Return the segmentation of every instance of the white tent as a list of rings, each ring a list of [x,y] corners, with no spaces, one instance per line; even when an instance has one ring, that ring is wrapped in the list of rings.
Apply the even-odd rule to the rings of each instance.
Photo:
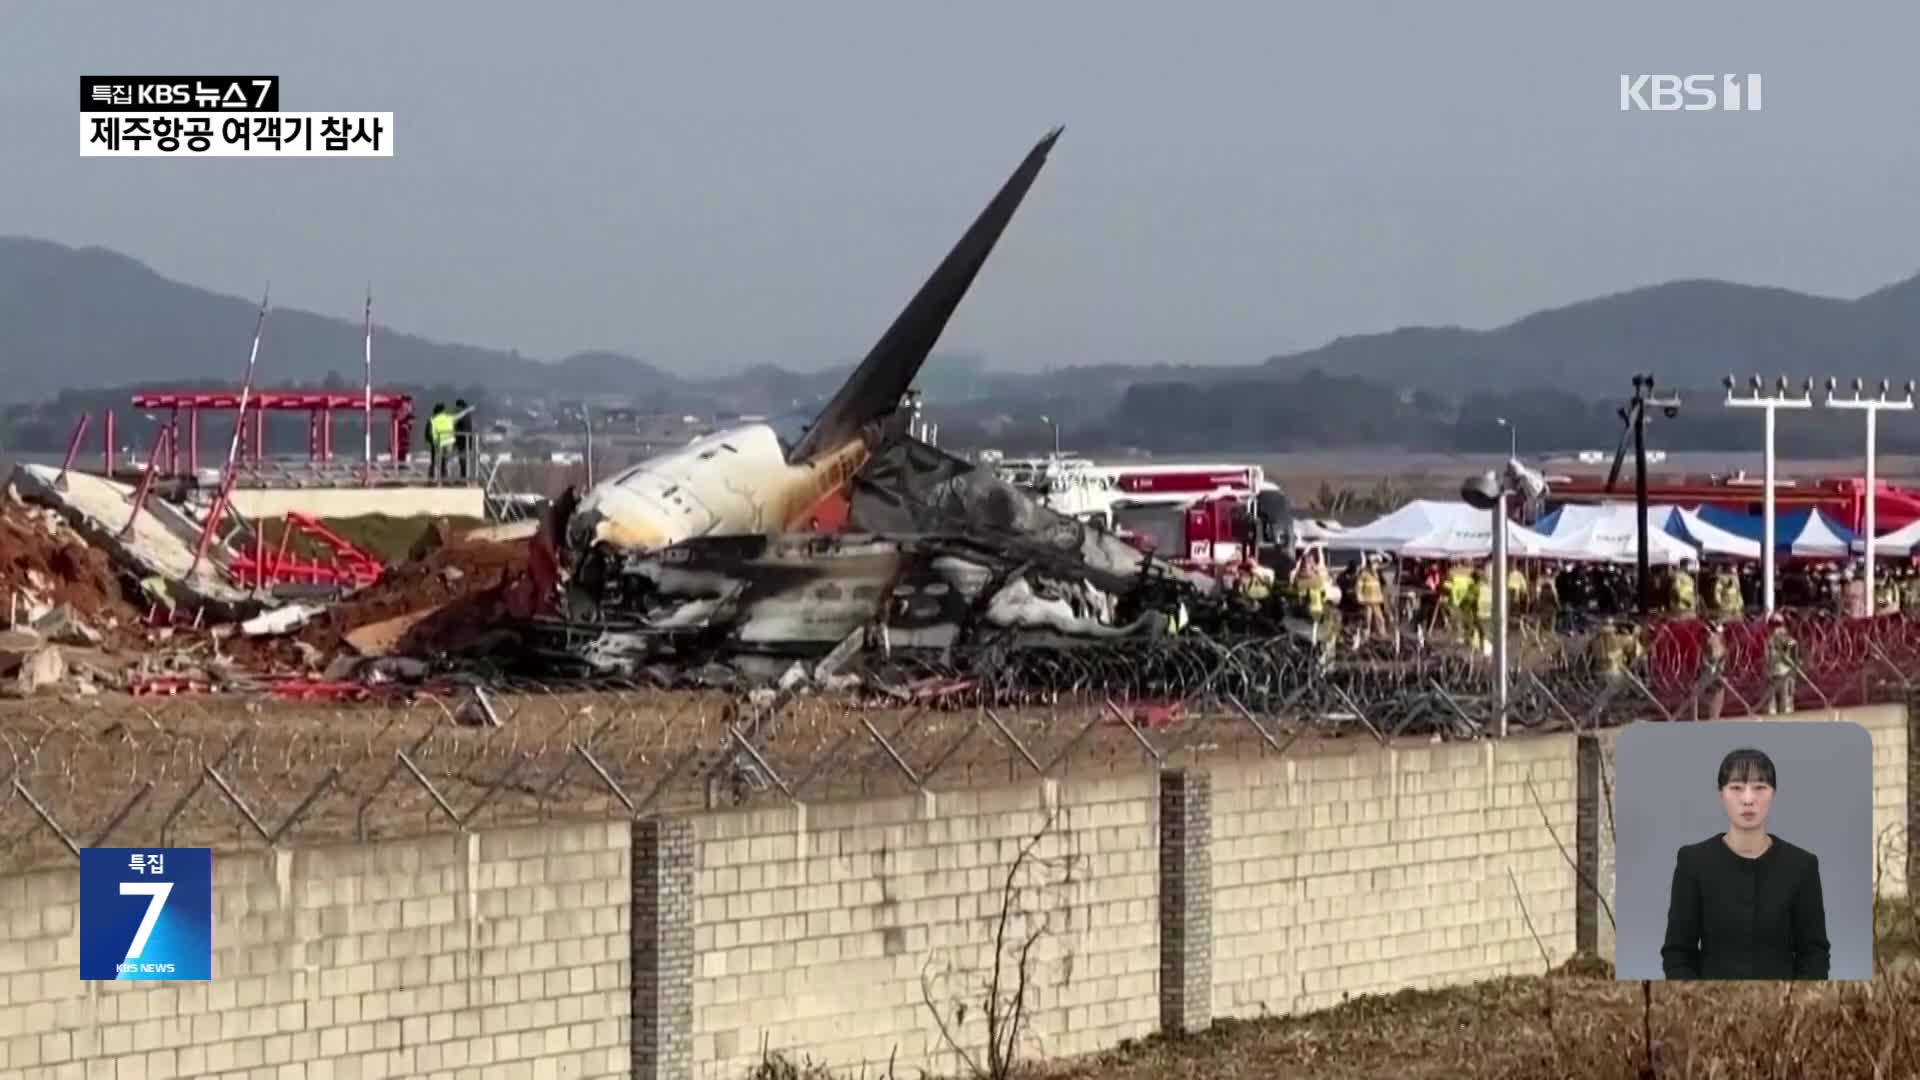
[[[1808,516],[1805,527],[1792,540],[1791,552],[1797,557],[1824,558],[1844,558],[1851,552],[1855,535],[1823,512],[1816,510]]]
[[[1597,505],[1568,505],[1553,515],[1553,528],[1548,538],[1554,546],[1567,552],[1563,557],[1574,560],[1631,563],[1638,561],[1638,509],[1632,504],[1608,503]],[[1667,520],[1676,512],[1672,507],[1649,507],[1647,532],[1649,561],[1653,565],[1671,565],[1699,558],[1694,546],[1666,531]]]
[[[1908,558],[1916,554],[1915,548],[1920,545],[1920,518],[1901,528],[1878,535],[1874,542],[1876,560],[1880,558]],[[1864,554],[1865,540],[1856,536],[1852,546],[1855,553]]]
[[[1668,504],[1653,504],[1648,511],[1649,529],[1688,544],[1705,556],[1760,559],[1760,545],[1757,541],[1722,528],[1701,517],[1696,510]],[[1635,538],[1628,544],[1629,562],[1637,559],[1637,509],[1632,503],[1617,502],[1595,505],[1569,504],[1540,519],[1538,529],[1556,540],[1580,534],[1601,521],[1601,535],[1614,535],[1625,529]],[[1659,551],[1667,546],[1657,537],[1650,536],[1650,561],[1660,563]]]
[[[1567,504],[1540,518],[1533,527],[1544,535],[1553,536],[1570,535],[1602,522],[1617,526],[1622,520],[1637,529],[1637,512],[1634,503],[1608,502],[1599,504]],[[1649,530],[1664,530],[1677,508],[1667,505],[1649,505]]]
[[[1487,558],[1492,550],[1492,512],[1476,509],[1465,503],[1418,500],[1370,523],[1353,528],[1327,540],[1328,549],[1342,551],[1385,551],[1404,557],[1450,559]],[[1572,558],[1546,537],[1518,524],[1509,524],[1507,534],[1509,555],[1518,558]]]

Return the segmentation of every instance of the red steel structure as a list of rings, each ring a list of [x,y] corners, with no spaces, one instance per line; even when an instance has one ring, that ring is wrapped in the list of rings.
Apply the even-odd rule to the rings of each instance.
[[[339,411],[365,412],[368,398],[363,393],[349,392],[263,390],[251,394],[247,401],[251,431],[243,434],[242,460],[256,467],[264,461],[265,421],[267,412],[306,412],[309,418],[308,457],[309,464],[330,464],[338,460],[334,447],[333,416]],[[170,450],[161,475],[170,476],[197,473],[200,467],[199,446],[200,415],[204,411],[234,412],[240,408],[240,393],[230,391],[137,392],[132,399],[133,408],[148,412],[169,412]],[[414,418],[411,394],[375,393],[371,397],[372,409],[384,413],[389,457],[395,467],[405,466]],[[107,467],[110,476],[112,469],[112,443],[109,435]],[[113,432],[112,412],[106,416],[106,431]],[[184,440],[180,429],[184,411],[187,428]],[[363,482],[372,483],[371,469]],[[187,459],[182,469],[183,449]]]
[[[366,415],[370,407],[385,413],[391,464],[385,468],[364,460],[348,481],[371,485],[379,473],[405,473],[413,419],[411,394],[359,394],[307,391],[265,391],[247,394],[240,424],[235,469],[224,477],[195,552],[197,566],[226,512],[226,498],[240,468],[258,469],[264,463],[265,413],[305,411],[309,417],[309,467],[334,463],[333,413],[347,408]],[[286,513],[277,550],[268,552],[263,529],[251,526],[251,550],[239,550],[226,571],[239,585],[260,589],[283,583],[363,587],[381,579],[385,565],[307,514]],[[158,479],[197,475],[200,470],[199,440],[201,411],[241,411],[242,394],[223,391],[169,391],[134,393],[132,406],[146,412],[170,411],[171,415],[159,425],[134,494],[132,510],[119,535],[129,536]],[[104,412],[103,474],[110,479],[116,474],[116,428],[113,410]],[[64,486],[92,417],[82,414],[71,437],[57,484]],[[303,558],[289,549],[295,534],[305,537],[325,558]],[[326,483],[326,470],[317,470],[322,486]],[[181,434],[183,411],[187,430],[184,441]]]
[[[238,552],[226,568],[229,576],[241,586],[264,590],[271,584],[288,583],[341,586],[355,589],[377,583],[386,571],[378,558],[354,545],[311,516],[290,511],[285,515],[277,549],[269,553],[264,530],[256,526],[252,532],[254,550]],[[325,558],[304,558],[289,549],[296,533],[304,537],[325,554]]]

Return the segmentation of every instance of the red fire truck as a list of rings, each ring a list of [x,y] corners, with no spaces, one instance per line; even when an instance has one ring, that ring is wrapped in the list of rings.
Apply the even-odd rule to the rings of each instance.
[[[1189,567],[1210,569],[1230,566],[1248,559],[1283,560],[1292,550],[1291,515],[1283,494],[1258,465],[1209,463],[1102,466],[1080,457],[1002,461],[997,469],[1003,477],[1040,495],[1053,510],[1106,527],[1143,549]]]

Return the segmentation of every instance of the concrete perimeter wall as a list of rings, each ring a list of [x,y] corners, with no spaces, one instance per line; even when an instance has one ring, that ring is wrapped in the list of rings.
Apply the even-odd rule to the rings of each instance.
[[[600,823],[364,845],[215,856],[213,981],[206,982],[83,982],[78,979],[78,871],[61,870],[0,878],[0,1076],[73,1080],[222,1077],[306,1080],[393,1078],[627,1077],[631,1071],[629,1029],[629,826]]]
[[[1307,1011],[1355,995],[1539,971],[1581,949],[1610,957],[1611,850],[1607,795],[1613,733],[1383,748],[1363,739],[1308,756],[887,800],[511,830],[363,846],[218,856],[214,982],[202,984],[88,984],[77,981],[77,871],[0,877],[0,1077],[271,1077],[277,1080],[392,1077],[742,1077],[766,1047],[856,1074],[966,1071],[940,1027],[984,1061],[984,1011],[998,954],[1003,997],[1016,988],[1029,941],[1027,1057],[1073,1055],[1156,1033],[1201,1031],[1217,1017]],[[1909,783],[1920,756],[1904,707],[1806,715],[1859,722],[1875,739],[1875,802],[1890,895],[1909,889],[1920,805]]]

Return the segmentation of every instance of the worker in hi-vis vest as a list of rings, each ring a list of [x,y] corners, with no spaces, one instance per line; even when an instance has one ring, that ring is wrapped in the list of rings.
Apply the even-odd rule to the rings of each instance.
[[[1670,612],[1676,619],[1689,619],[1698,617],[1699,609],[1696,572],[1693,560],[1683,560],[1673,571],[1670,580]]]
[[[1473,621],[1470,625],[1469,642],[1471,648],[1485,655],[1491,656],[1494,635],[1495,597],[1500,585],[1491,581],[1485,568],[1478,567],[1473,570],[1468,602],[1472,605]]]
[[[1782,614],[1776,611],[1768,616],[1769,633],[1766,642],[1766,661],[1768,678],[1767,713],[1772,714],[1786,713],[1794,710],[1799,668],[1799,645],[1788,629]]]
[[[448,460],[453,441],[454,420],[444,403],[436,401],[429,418],[427,434],[430,454],[429,479],[445,479],[447,474]]]
[[[1726,675],[1729,653],[1726,637],[1727,622],[1716,613],[1707,618],[1700,648],[1700,665],[1694,694],[1694,719],[1718,720],[1722,717],[1726,690]]]

